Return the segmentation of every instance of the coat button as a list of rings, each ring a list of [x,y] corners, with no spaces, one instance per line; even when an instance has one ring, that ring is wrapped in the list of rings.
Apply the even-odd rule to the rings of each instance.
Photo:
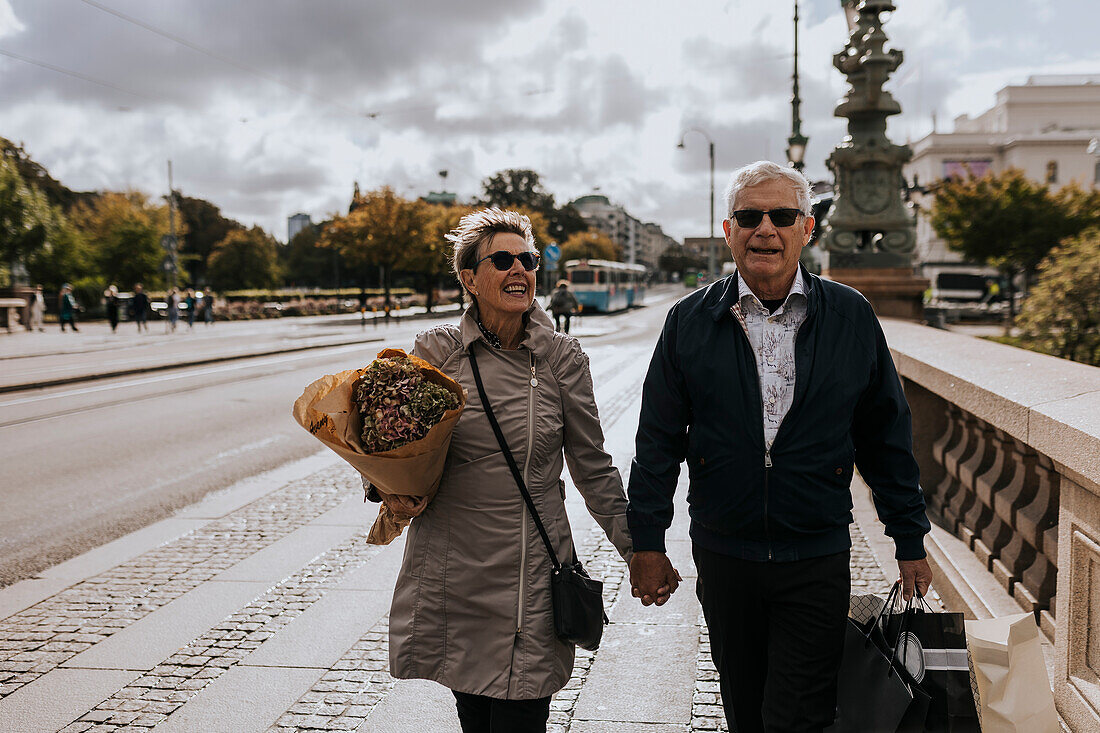
[[[835,470],[835,474],[839,476],[843,474],[844,470],[842,467],[837,467]]]

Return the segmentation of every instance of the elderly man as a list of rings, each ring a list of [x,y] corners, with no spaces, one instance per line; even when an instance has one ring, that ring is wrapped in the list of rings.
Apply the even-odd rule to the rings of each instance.
[[[690,533],[698,575],[697,592],[707,623],[727,721],[736,731],[820,731],[833,723],[850,588],[851,483],[854,463],[871,489],[879,515],[894,542],[905,597],[925,592],[932,578],[922,543],[929,527],[912,447],[910,412],[881,329],[870,304],[856,290],[813,276],[798,264],[813,229],[808,182],[799,172],[764,161],[735,171],[726,194],[728,217],[722,226],[738,272],[682,299],[670,310],[654,352],[644,386],[635,457],[630,474],[628,519],[635,552],[630,568],[633,593],[644,605],[665,603],[680,579],[666,556],[664,536],[673,516],[673,497],[681,462],[688,461]]]

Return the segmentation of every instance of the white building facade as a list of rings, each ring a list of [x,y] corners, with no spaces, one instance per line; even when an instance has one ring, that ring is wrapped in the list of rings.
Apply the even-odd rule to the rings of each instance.
[[[1025,85],[1004,87],[997,94],[994,106],[974,119],[964,115],[955,119],[953,133],[934,132],[912,144],[913,158],[905,167],[905,178],[924,186],[951,176],[980,175],[1012,168],[1021,169],[1028,178],[1056,189],[1073,181],[1085,188],[1100,184],[1100,143],[1094,143],[1100,136],[1100,78],[1100,74],[1087,76],[1032,76]],[[927,215],[934,202],[931,194],[916,197],[922,210],[917,223],[917,259],[927,277],[938,269],[962,262],[960,256],[946,247],[933,231]]]
[[[570,202],[588,225],[606,234],[621,249],[623,261],[630,264],[640,264],[651,270],[657,270],[659,258],[669,246],[680,246],[677,241],[663,232],[660,226],[654,223],[643,223],[620,206],[611,204],[607,197],[600,195],[587,195]]]

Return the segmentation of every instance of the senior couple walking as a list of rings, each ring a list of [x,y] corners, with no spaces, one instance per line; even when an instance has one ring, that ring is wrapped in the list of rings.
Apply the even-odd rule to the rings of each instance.
[[[849,558],[853,464],[871,488],[878,513],[893,541],[906,597],[926,591],[931,579],[922,541],[929,528],[912,448],[910,412],[878,322],[868,302],[854,289],[813,276],[798,264],[813,229],[808,182],[798,171],[760,161],[734,172],[726,196],[725,237],[738,271],[679,300],[668,313],[644,381],[639,425],[627,489],[605,448],[587,356],[576,339],[557,331],[534,297],[539,256],[527,217],[493,208],[468,214],[447,238],[454,246],[453,267],[468,302],[461,321],[418,334],[412,351],[466,386],[469,401],[455,429],[439,491],[430,503],[410,497],[371,494],[399,514],[413,517],[390,613],[390,666],[393,677],[435,680],[453,691],[463,733],[545,731],[552,696],[571,676],[575,647],[554,635],[549,555],[487,417],[491,408],[558,557],[565,563],[576,556],[564,505],[563,468],[566,464],[589,512],[630,567],[631,592],[643,605],[664,605],[682,581],[665,553],[665,534],[673,518],[673,497],[682,463],[688,462],[690,533],[698,578],[695,589],[704,611],[730,731],[821,731],[833,723],[849,596]],[[485,401],[475,383],[474,368],[481,374]]]

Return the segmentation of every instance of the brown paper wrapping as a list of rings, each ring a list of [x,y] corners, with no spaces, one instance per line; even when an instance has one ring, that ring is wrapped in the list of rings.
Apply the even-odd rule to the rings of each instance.
[[[455,381],[419,357],[409,356],[427,380],[444,387],[459,396],[459,407],[445,412],[440,422],[433,426],[423,438],[392,450],[370,454],[364,452],[359,445],[362,423],[354,398],[354,387],[363,370],[350,370],[322,377],[308,386],[293,405],[293,416],[297,422],[366,477],[379,492],[431,498],[435,495],[441,479],[453,429],[466,403],[465,390]],[[367,538],[368,543],[384,545],[399,536],[410,520],[396,518],[383,504]],[[399,349],[384,349],[378,353],[378,358],[404,356],[405,352]]]

